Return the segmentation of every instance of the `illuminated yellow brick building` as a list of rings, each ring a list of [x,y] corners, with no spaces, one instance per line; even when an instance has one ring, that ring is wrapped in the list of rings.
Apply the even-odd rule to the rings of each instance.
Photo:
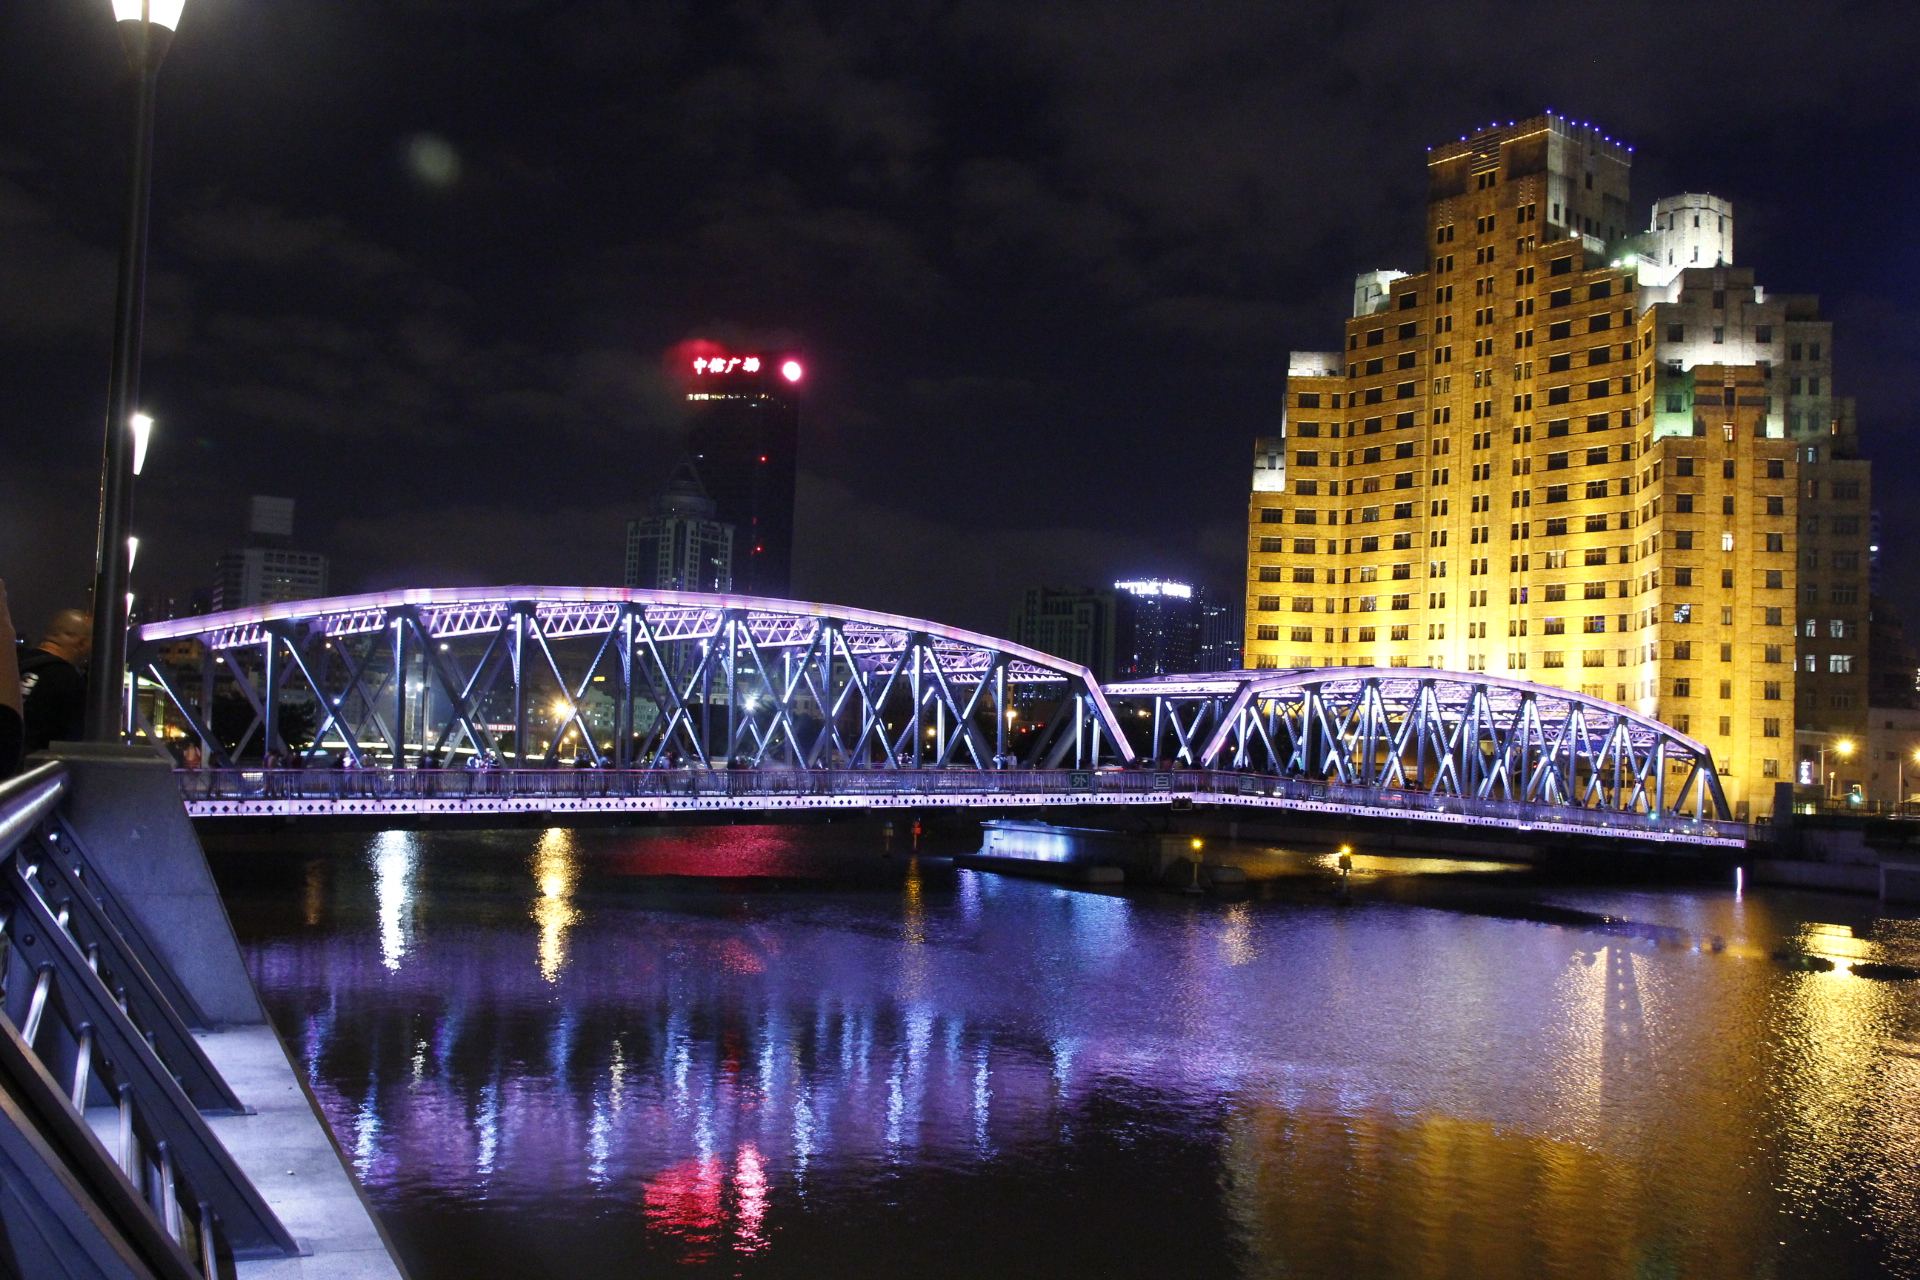
[[[1281,432],[1257,443],[1249,520],[1247,666],[1375,665],[1485,671],[1580,690],[1654,715],[1711,747],[1736,805],[1759,811],[1821,746],[1865,729],[1867,464],[1854,460],[1851,405],[1832,397],[1830,335],[1812,299],[1771,297],[1732,262],[1732,208],[1713,196],[1685,195],[1658,202],[1648,231],[1629,229],[1629,148],[1586,126],[1550,115],[1484,131],[1430,151],[1426,271],[1361,275],[1342,351],[1291,356]]]

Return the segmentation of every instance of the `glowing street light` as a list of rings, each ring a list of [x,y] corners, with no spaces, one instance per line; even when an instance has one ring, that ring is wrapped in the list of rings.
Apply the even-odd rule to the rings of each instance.
[[[136,412],[130,416],[129,423],[132,434],[132,474],[137,477],[142,473],[155,420],[148,414]]]
[[[1837,795],[1836,789],[1837,771],[1829,771],[1826,766],[1827,745],[1823,744],[1819,750],[1820,771],[1825,787],[1826,795],[1829,800],[1835,799]],[[1849,738],[1841,737],[1831,744],[1834,754],[1842,761],[1852,758],[1856,744]]]
[[[140,22],[144,19],[170,33],[177,28],[186,0],[113,0],[113,8],[117,20],[124,22]]]
[[[145,449],[136,445],[133,407],[138,401],[153,150],[153,117],[158,72],[183,13],[185,0],[113,0],[113,11],[135,81],[132,143],[115,308],[113,348],[109,379],[93,594],[93,678],[87,683],[86,738],[96,741],[115,741],[122,735],[121,708],[126,663],[128,608],[125,601],[129,568],[121,554],[129,535],[134,457]]]

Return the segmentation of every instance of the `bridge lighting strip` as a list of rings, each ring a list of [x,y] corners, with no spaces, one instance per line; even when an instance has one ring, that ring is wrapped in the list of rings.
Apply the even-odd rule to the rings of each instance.
[[[188,816],[198,819],[262,817],[425,815],[627,813],[767,813],[787,811],[856,811],[865,809],[1092,808],[1107,806],[1166,806],[1185,800],[1196,811],[1212,808],[1306,811],[1360,818],[1389,817],[1462,826],[1735,849],[1746,848],[1746,838],[1710,831],[1569,822],[1538,821],[1429,809],[1393,811],[1366,805],[1271,796],[1176,792],[1020,794],[931,792],[842,796],[599,797],[571,799],[549,797],[455,798],[188,800]]]

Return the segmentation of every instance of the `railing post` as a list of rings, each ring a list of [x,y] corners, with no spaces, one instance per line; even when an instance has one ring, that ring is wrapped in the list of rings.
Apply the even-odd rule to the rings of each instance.
[[[997,657],[994,668],[995,690],[996,748],[996,764],[1004,763],[1007,753],[1007,731],[1009,727],[1010,709],[1007,705],[1006,661],[1004,657]]]
[[[394,768],[405,768],[407,705],[407,664],[404,621],[397,617],[391,620],[390,633],[394,670],[393,712],[394,738]]]
[[[213,727],[213,707],[216,678],[215,669],[215,655],[211,645],[203,640],[200,644],[200,696],[195,719],[197,729],[202,732],[202,748],[205,758],[210,761],[227,759],[224,744],[220,743]]]
[[[730,611],[724,615],[722,630],[725,646],[727,717],[727,748],[726,753],[729,769],[733,766],[738,737],[739,701],[737,668],[736,625],[734,614]],[[733,792],[729,783],[729,796]]]
[[[527,757],[527,724],[526,707],[527,685],[524,658],[527,605],[517,602],[513,607],[513,626],[510,657],[513,686],[513,706],[515,745],[514,756],[516,767],[523,767]]]
[[[633,706],[632,667],[634,654],[632,604],[628,602],[621,605],[620,620],[619,705],[616,718],[615,767],[624,771],[632,765],[631,741],[633,734]]]
[[[263,641],[263,665],[262,742],[261,746],[263,768],[268,766],[274,753],[279,749],[278,698],[278,687],[280,671],[283,664],[279,659],[277,638],[269,631]]]
[[[912,767],[919,768],[922,763],[922,745],[924,725],[924,708],[921,664],[923,649],[923,637],[915,635],[908,640],[912,648],[912,664],[910,674],[910,691],[913,705],[912,722]]]

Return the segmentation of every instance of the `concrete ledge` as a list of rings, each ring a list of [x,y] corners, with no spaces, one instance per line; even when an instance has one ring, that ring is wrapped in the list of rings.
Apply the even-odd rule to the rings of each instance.
[[[1920,862],[1902,862],[1884,861],[1879,866],[1879,896],[1885,902],[1920,903]]]
[[[1880,868],[1870,864],[1839,864],[1794,860],[1762,859],[1750,864],[1754,882],[1759,884],[1869,894],[1877,894],[1880,888]]]
[[[182,801],[170,758],[156,749],[80,743],[56,743],[48,755],[65,763],[73,789],[65,811],[92,864],[206,1018],[215,1025],[264,1023],[265,1019],[242,959],[225,909]]]
[[[236,1268],[239,1280],[404,1280],[405,1274],[386,1239],[271,1026],[258,1025],[196,1035],[203,1049],[253,1115],[207,1116],[209,1125],[307,1254],[302,1257],[241,1262]]]

